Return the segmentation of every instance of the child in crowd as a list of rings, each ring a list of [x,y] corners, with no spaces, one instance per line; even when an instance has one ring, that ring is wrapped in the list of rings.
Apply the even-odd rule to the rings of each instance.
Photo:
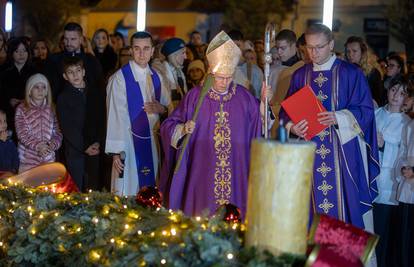
[[[19,160],[17,150],[15,145],[11,138],[11,132],[7,130],[7,122],[6,113],[2,110],[0,110],[0,178],[7,173],[17,173],[19,164]]]
[[[85,191],[88,189],[100,190],[99,167],[100,158],[99,155],[102,150],[102,146],[105,134],[105,96],[98,90],[87,85],[84,79],[85,75],[85,69],[82,59],[75,57],[66,57],[63,61],[63,76],[66,81],[62,93],[58,96],[57,105],[57,111],[61,128],[63,133],[63,139],[66,162],[66,167],[80,190]]]
[[[205,68],[204,63],[200,60],[198,59],[193,61],[188,65],[187,72],[187,85],[189,89],[191,89],[197,86],[201,86],[204,79],[205,73]]]
[[[19,172],[22,172],[45,163],[55,162],[55,151],[61,146],[62,136],[60,132],[55,113],[52,107],[52,94],[49,82],[45,76],[39,73],[30,77],[26,83],[25,98],[24,102],[20,104],[16,109],[15,122],[16,131],[18,139],[18,147],[20,162]]]
[[[398,187],[397,196],[399,203],[399,214],[401,225],[400,237],[399,240],[401,244],[401,262],[400,266],[405,267],[414,266],[414,253],[413,255],[414,247],[414,120],[411,120],[404,129],[403,128],[401,143],[399,151],[397,163],[396,164],[395,175],[400,182]],[[407,111],[413,112],[413,108]]]
[[[387,94],[388,100],[388,104],[376,110],[375,115],[378,137],[379,156],[381,171],[377,179],[378,195],[374,202],[373,212],[375,233],[381,237],[377,247],[377,255],[379,266],[393,266],[395,258],[393,246],[394,245],[397,227],[395,223],[398,211],[398,203],[396,195],[398,183],[395,178],[394,171],[395,163],[397,159],[403,127],[410,121],[409,117],[401,110],[405,99],[407,95],[407,84],[405,80],[397,78],[389,88]]]
[[[408,96],[405,98],[404,103],[402,109],[402,111],[406,113],[411,119],[414,119],[414,90],[412,89],[410,90],[408,90]]]

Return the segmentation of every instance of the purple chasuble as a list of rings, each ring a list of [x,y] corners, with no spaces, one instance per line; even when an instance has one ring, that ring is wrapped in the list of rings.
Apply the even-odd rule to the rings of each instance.
[[[362,154],[357,136],[346,143],[341,144],[337,128],[333,126],[326,129],[311,140],[317,144],[313,176],[313,188],[311,198],[311,214],[316,213],[325,214],[353,224],[364,229],[363,214],[372,208],[372,203],[377,194],[376,178],[379,174],[378,153],[373,102],[365,75],[357,67],[342,60],[336,59],[331,69],[327,71],[313,71],[313,64],[307,64],[294,73],[286,98],[293,94],[307,84],[311,86],[316,95],[328,111],[334,111],[347,110],[351,112],[362,131],[360,137],[365,141],[368,178],[365,172]],[[280,118],[286,122],[290,120],[283,108],[280,112]]]
[[[232,203],[240,208],[244,217],[247,204],[247,192],[251,142],[255,137],[260,137],[261,129],[261,119],[258,101],[242,86],[231,83],[228,92],[223,95],[217,94],[211,89],[207,94],[201,107],[194,131],[191,137],[179,170],[173,174],[176,160],[182,148],[175,150],[171,145],[171,139],[176,126],[191,120],[201,91],[199,86],[189,91],[174,112],[163,123],[161,127],[161,134],[165,156],[161,172],[160,187],[166,199],[169,208],[183,210],[186,215],[192,216],[201,215],[203,211],[208,211],[210,215],[221,205],[227,203]]]

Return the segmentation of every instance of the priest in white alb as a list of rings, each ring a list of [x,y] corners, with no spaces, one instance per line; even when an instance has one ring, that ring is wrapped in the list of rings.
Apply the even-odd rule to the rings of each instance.
[[[131,36],[131,53],[133,59],[114,74],[109,81],[107,89],[107,108],[108,116],[106,144],[105,152],[113,155],[113,165],[111,191],[119,195],[135,195],[142,186],[155,186],[158,173],[158,165],[159,161],[158,142],[159,121],[160,115],[167,113],[167,108],[170,104],[170,97],[163,84],[162,78],[148,64],[154,51],[152,36],[147,32],[138,32]]]

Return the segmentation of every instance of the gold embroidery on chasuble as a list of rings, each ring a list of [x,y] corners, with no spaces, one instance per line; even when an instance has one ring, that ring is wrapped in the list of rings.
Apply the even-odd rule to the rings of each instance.
[[[327,166],[325,162],[322,162],[321,166],[317,168],[317,172],[321,173],[321,174],[325,179],[327,175],[327,173],[328,173],[333,170],[332,169],[332,168],[328,166]]]
[[[332,186],[328,184],[326,180],[323,180],[322,184],[316,188],[321,191],[322,191],[322,192],[325,197],[328,193],[328,191],[333,189],[333,187]]]
[[[323,209],[323,211],[327,214],[328,214],[330,209],[334,207],[334,204],[330,203],[328,199],[326,198],[325,198],[322,203],[317,206],[322,209]]]
[[[324,83],[328,81],[328,78],[324,76],[322,72],[320,72],[318,76],[318,77],[313,80],[319,87],[320,88],[322,87]]]
[[[319,89],[318,94],[316,97],[322,102],[324,101],[329,97],[323,93],[321,89],[320,91]]]
[[[322,142],[324,141],[325,137],[329,135],[330,134],[329,131],[325,130],[324,130],[317,135]]]
[[[231,130],[229,122],[229,113],[223,110],[224,103],[220,103],[220,111],[214,113],[215,118],[214,137],[213,135],[214,147],[216,158],[214,178],[214,192],[216,204],[220,205],[229,203],[230,201],[232,191],[231,188],[232,170],[230,164],[231,148]],[[236,92],[235,85],[223,98],[223,102],[229,101]],[[214,100],[220,101],[220,96],[211,90],[209,91],[209,97]]]
[[[326,148],[324,144],[322,144],[319,149],[316,150],[316,154],[317,154],[323,159],[327,158],[326,157],[331,151],[330,149]]]
[[[323,73],[319,73],[318,77],[313,80],[319,87],[320,88],[322,87],[324,83],[328,81],[328,78],[323,75]],[[322,102],[326,100],[329,97],[325,94],[324,94],[322,90],[318,90],[318,93],[316,97]]]

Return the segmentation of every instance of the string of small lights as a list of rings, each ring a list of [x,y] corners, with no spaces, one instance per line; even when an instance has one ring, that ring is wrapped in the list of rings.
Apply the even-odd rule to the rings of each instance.
[[[204,216],[192,218],[186,217],[182,213],[162,208],[152,208],[142,207],[131,197],[120,197],[107,193],[91,191],[87,194],[75,193],[54,193],[46,188],[38,189],[29,188],[16,184],[0,185],[0,266],[6,265],[63,266],[255,266],[291,266],[305,262],[303,258],[290,255],[275,257],[268,253],[258,253],[254,248],[248,249],[243,248],[243,234],[246,229],[245,225],[237,222],[226,223],[218,216],[208,219]]]

